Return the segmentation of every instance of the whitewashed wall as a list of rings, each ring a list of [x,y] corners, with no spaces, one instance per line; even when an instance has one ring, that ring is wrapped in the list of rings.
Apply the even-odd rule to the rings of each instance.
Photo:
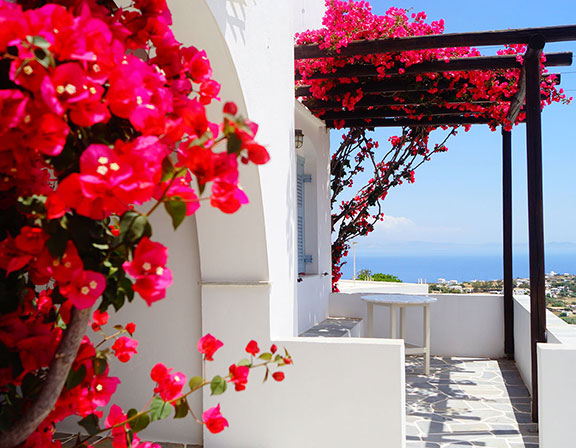
[[[296,101],[295,126],[303,131],[304,137],[303,147],[295,151],[299,156],[305,158],[304,173],[311,175],[311,182],[304,183],[305,209],[305,255],[312,255],[312,263],[306,263],[306,275],[301,275],[297,287],[297,295],[298,335],[326,318],[328,313],[328,299],[331,292],[331,275],[330,205],[329,201],[330,193],[330,136],[323,122],[315,117],[300,103]]]
[[[213,0],[208,2],[230,51],[247,113],[260,125],[260,140],[268,145],[273,160],[253,173],[250,185],[258,186],[261,203],[255,202],[255,215],[261,214],[262,220],[254,219],[252,210],[229,218],[227,226],[231,238],[222,243],[212,225],[214,217],[205,212],[198,217],[202,280],[202,328],[223,340],[226,344],[209,368],[209,375],[226,372],[229,365],[241,356],[247,342],[254,338],[267,347],[273,339],[279,345],[286,345],[294,356],[295,365],[287,370],[287,380],[281,384],[261,384],[259,379],[252,380],[247,391],[212,398],[207,391],[204,396],[204,409],[222,402],[222,412],[230,420],[230,428],[216,436],[205,431],[204,446],[209,448],[315,446],[346,447],[361,439],[367,446],[381,440],[394,448],[404,447],[404,390],[403,347],[396,341],[303,341],[292,339],[298,328],[296,293],[296,220],[293,80],[293,31],[291,19],[294,5],[290,2],[230,1]],[[358,379],[376,375],[383,379],[375,384],[358,385]],[[248,239],[255,248],[238,249],[237,239]],[[350,425],[361,427],[360,431]]]
[[[291,0],[290,2],[293,8],[294,32],[301,32],[310,29],[319,29],[322,25],[322,20],[325,10],[325,6],[324,1],[308,0]]]
[[[572,426],[576,417],[576,390],[572,385],[574,381],[574,370],[576,366],[576,326],[568,324],[547,310],[546,314],[548,343],[540,343],[537,347],[538,364],[539,412],[539,436],[540,448],[552,448],[568,446],[573,437]],[[532,391],[531,359],[530,344],[530,296],[515,296],[515,352],[516,364],[530,392]]]
[[[288,349],[294,359],[294,365],[286,368],[286,379],[281,383],[261,383],[263,372],[256,370],[251,372],[247,390],[239,393],[232,392],[213,398],[205,392],[205,406],[213,406],[221,402],[221,411],[229,419],[230,427],[220,434],[205,433],[205,448],[272,448],[319,447],[348,448],[352,446],[385,446],[389,448],[403,448],[405,441],[405,386],[403,345],[398,341],[351,338],[288,338],[271,341],[266,323],[269,303],[267,287],[254,288],[250,291],[241,288],[230,298],[227,290],[215,286],[204,289],[203,306],[205,310],[203,325],[206,330],[221,337],[227,343],[217,354],[215,363],[210,363],[208,373],[212,376],[236,360],[250,338],[256,338],[266,350],[272,342]]]
[[[530,394],[532,389],[531,372],[530,321],[530,296],[514,296],[514,352],[515,362],[519,372]]]
[[[570,446],[574,441],[573,427],[576,416],[576,389],[574,385],[574,370],[576,366],[576,344],[559,344],[549,343],[547,344],[538,344],[539,424],[539,434],[540,448],[552,448]],[[576,328],[571,328],[572,332],[576,334]]]
[[[465,356],[498,358],[504,356],[503,297],[498,295],[432,294],[438,301],[430,305],[431,315],[431,354],[442,356]],[[356,317],[366,319],[367,305],[360,299],[361,293],[348,294],[335,293],[330,296],[330,316]],[[407,310],[406,316],[407,328],[406,342],[413,344],[422,344],[423,324],[423,307],[415,307]],[[375,322],[374,333],[376,337],[389,337],[389,308],[384,306],[376,306],[374,314]]]

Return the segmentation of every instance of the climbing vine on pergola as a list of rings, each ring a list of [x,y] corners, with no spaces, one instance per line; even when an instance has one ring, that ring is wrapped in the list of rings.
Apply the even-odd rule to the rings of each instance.
[[[368,3],[326,0],[327,10],[322,29],[304,32],[296,37],[296,97],[330,128],[348,128],[337,151],[333,153],[331,166],[333,254],[333,283],[340,279],[342,259],[347,253],[351,239],[371,232],[376,221],[383,218],[382,201],[391,187],[414,180],[414,170],[437,152],[446,150],[446,141],[460,126],[467,130],[474,124],[487,124],[494,130],[501,126],[504,134],[504,275],[505,289],[506,353],[513,358],[511,207],[510,132],[515,124],[527,122],[529,197],[531,296],[533,327],[532,335],[533,419],[537,419],[536,343],[545,341],[545,314],[541,158],[541,108],[553,102],[570,102],[558,86],[561,76],[547,73],[547,67],[572,65],[572,53],[542,53],[546,42],[576,40],[576,26],[566,26],[453,34],[444,34],[444,21],[427,23],[425,13],[414,13],[409,17],[406,10],[391,7],[384,16],[373,15]],[[398,127],[403,130],[386,146],[367,137],[366,131],[378,127]],[[446,130],[446,139],[431,150],[428,146],[430,132],[439,128]],[[367,184],[354,186],[355,175],[368,168],[375,173]],[[503,45],[495,56],[483,56],[474,46]]]

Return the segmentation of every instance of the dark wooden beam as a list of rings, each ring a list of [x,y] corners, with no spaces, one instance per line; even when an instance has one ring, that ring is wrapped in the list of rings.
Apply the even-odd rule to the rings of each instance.
[[[382,80],[359,83],[341,84],[336,86],[329,91],[330,95],[344,94],[350,92],[356,92],[359,88],[365,93],[380,93],[403,92],[426,92],[433,87],[424,83],[415,81],[414,77],[403,77],[401,78],[386,79]],[[306,96],[311,96],[311,90],[310,86],[302,86],[295,89],[295,97]],[[453,81],[448,79],[441,79],[434,87],[440,90],[445,90],[449,89]],[[458,85],[462,84],[457,82]]]
[[[485,124],[490,123],[489,119],[483,117],[445,116],[441,116],[428,119],[419,120],[411,119],[372,119],[368,122],[363,119],[357,119],[343,120],[345,128],[363,127],[365,128],[388,127],[411,127],[422,126],[427,127],[432,126],[436,127],[443,126]],[[335,120],[326,120],[326,127],[331,128],[336,127]]]
[[[444,116],[464,116],[468,115],[472,116],[482,114],[483,112],[467,110],[460,110],[459,108],[437,107],[424,106],[426,107],[418,109],[413,113],[402,110],[393,109],[389,107],[378,108],[367,110],[339,111],[329,111],[317,117],[323,120],[339,120],[362,119],[384,118],[405,117],[412,115],[422,115],[427,117]]]
[[[528,208],[529,240],[531,335],[531,359],[532,367],[531,371],[532,393],[532,420],[538,423],[538,376],[537,347],[538,343],[546,342],[545,268],[544,247],[542,169],[542,150],[540,84],[541,75],[540,58],[546,39],[536,37],[531,40],[524,59],[526,75],[526,107],[527,111],[526,126],[527,154]]]
[[[541,35],[545,42],[576,41],[576,25],[560,26],[475,32],[443,34],[387,39],[364,40],[351,42],[344,48],[340,49],[338,53],[325,49],[320,49],[318,44],[297,45],[294,50],[295,59],[311,59],[340,56],[352,56],[439,48],[479,46],[514,44],[528,44],[532,36]]]
[[[465,71],[484,70],[511,69],[521,69],[522,63],[517,61],[516,55],[498,55],[496,56],[487,56],[463,58],[452,59],[448,62],[442,61],[434,61],[415,64],[405,68],[403,74],[435,73]],[[316,73],[308,77],[308,79],[324,79],[361,77],[375,77],[379,74],[375,66],[363,64],[355,64],[340,68],[330,73]],[[562,66],[571,66],[573,57],[572,52],[548,53],[546,59],[545,66],[551,67]],[[386,71],[386,75],[401,75],[397,68],[393,71]],[[295,80],[301,80],[302,76],[297,72],[295,76]]]
[[[432,99],[428,99],[424,98],[416,100],[407,100],[403,103],[396,100],[394,95],[365,95],[355,106],[355,110],[364,109],[373,107],[392,106],[414,106],[431,105]],[[331,100],[325,101],[313,99],[308,99],[304,101],[304,105],[313,112],[319,110],[328,110],[332,109],[343,110],[342,102],[337,100]],[[454,105],[464,105],[475,104],[483,106],[487,106],[493,103],[486,101],[479,101],[475,102],[463,101],[454,101],[454,98],[445,97],[437,100],[442,104],[448,103]]]
[[[503,143],[502,164],[503,168],[502,173],[503,196],[502,200],[503,208],[503,281],[504,303],[504,331],[505,335],[504,343],[505,353],[510,360],[514,360],[514,310],[513,287],[513,267],[512,222],[512,140],[511,131],[505,131],[503,128],[502,133]]]
[[[328,91],[328,95],[340,95],[348,93],[355,93],[358,89],[362,90],[365,94],[378,93],[411,92],[427,92],[432,86],[425,83],[416,81],[413,77],[403,77],[401,78],[392,78],[381,80],[374,80],[366,82],[354,83],[344,83],[337,85]],[[306,85],[295,88],[295,97],[304,97],[312,95],[311,87]],[[440,90],[452,90],[451,86],[454,80],[444,78],[434,87]],[[545,76],[555,76],[555,84],[560,84],[561,80],[561,74],[554,73],[550,73]],[[456,88],[465,81],[457,81],[455,87]],[[521,71],[520,80],[520,86],[523,81],[523,76]],[[522,97],[522,101],[520,105],[523,103],[524,97]]]
[[[509,122],[514,123],[524,103],[526,96],[526,75],[525,66],[523,66],[519,77],[518,84],[518,90],[512,99],[509,110],[508,111],[507,118]]]
[[[455,100],[454,96],[450,97],[446,95],[442,98],[435,95],[430,98],[423,97],[419,99],[406,100],[406,102],[402,103],[396,100],[394,95],[383,95],[371,94],[363,97],[355,106],[354,110],[360,110],[370,108],[386,106],[429,106],[432,104],[468,105],[478,105],[487,107],[495,103],[487,101],[465,101]],[[334,109],[338,111],[343,111],[342,101],[332,100],[324,101],[311,98],[303,101],[303,104],[314,113],[319,110],[329,110]],[[513,98],[503,98],[500,103],[510,102]],[[542,99],[546,98],[542,95]]]

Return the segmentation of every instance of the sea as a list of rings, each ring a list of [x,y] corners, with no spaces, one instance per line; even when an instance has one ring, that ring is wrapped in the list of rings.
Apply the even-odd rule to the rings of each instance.
[[[503,263],[501,254],[484,254],[476,254],[404,255],[398,255],[380,256],[376,255],[364,256],[356,255],[356,271],[363,269],[368,269],[374,273],[379,273],[395,275],[404,282],[417,282],[436,283],[439,278],[461,282],[477,280],[495,280],[502,279]],[[546,253],[545,264],[546,273],[553,271],[560,274],[566,273],[576,275],[576,253]],[[527,252],[513,256],[513,278],[529,278],[529,258]],[[342,270],[344,279],[353,279],[353,258],[348,256]]]

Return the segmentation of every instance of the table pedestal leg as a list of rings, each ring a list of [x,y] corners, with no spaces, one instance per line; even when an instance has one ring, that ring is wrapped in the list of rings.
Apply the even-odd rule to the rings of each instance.
[[[373,337],[374,317],[373,308],[373,304],[368,302],[367,328],[367,336],[371,338]]]
[[[404,340],[406,339],[406,309],[403,305],[400,308],[400,338]]]
[[[392,339],[396,339],[397,337],[397,325],[396,306],[391,304],[390,309],[390,338]]]
[[[430,343],[430,311],[429,306],[427,303],[424,307],[424,334],[425,360],[424,371],[426,375],[430,375],[430,350],[431,352]]]

